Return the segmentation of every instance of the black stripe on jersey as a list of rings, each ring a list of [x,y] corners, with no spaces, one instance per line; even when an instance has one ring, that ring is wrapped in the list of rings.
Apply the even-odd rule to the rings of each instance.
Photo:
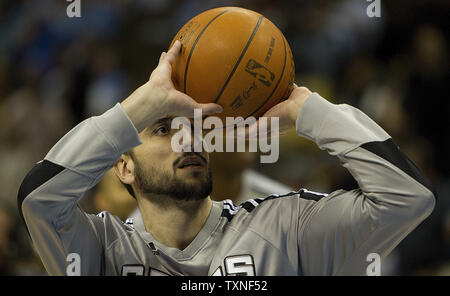
[[[249,201],[247,201],[243,203],[242,202],[241,207],[248,211],[249,212],[253,211],[253,210],[255,207],[255,205]]]
[[[309,191],[305,189],[302,189],[298,191],[293,191],[283,194],[274,194],[270,195],[265,198],[257,198],[248,200],[239,205],[249,213],[253,211],[257,206],[265,201],[294,195],[299,195],[299,197],[304,199],[318,201],[322,198],[326,196],[326,194],[317,193]],[[230,222],[236,213],[231,213],[229,209],[224,208],[221,215],[222,217],[226,217]],[[224,202],[224,205],[228,205],[233,209],[238,209],[228,203]]]
[[[224,208],[221,214],[221,217],[226,217],[228,221],[231,221],[234,216],[229,210]]]
[[[270,200],[294,195],[299,194],[303,191],[303,189],[299,191],[293,191],[283,194],[274,194],[270,195],[265,198],[259,198],[253,199],[251,200],[257,203],[257,204],[261,204],[262,202]],[[250,200],[245,202],[244,203],[240,205],[249,212],[253,211],[256,207]]]
[[[230,208],[235,209],[236,207],[234,204],[226,202],[227,201],[222,202],[225,204],[223,205],[228,205]]]
[[[43,184],[61,172],[65,169],[64,167],[51,162],[46,160],[44,160],[36,164],[26,176],[23,181],[19,189],[17,202],[18,204],[19,212],[23,220],[22,205],[23,201],[30,193]]]
[[[233,212],[237,209],[236,208],[232,201],[228,200],[223,200],[223,210],[221,214],[222,217],[226,217],[230,222],[234,215],[235,214],[230,211],[234,211]],[[228,207],[228,208],[226,207],[227,205]],[[231,202],[228,202],[229,201]]]
[[[223,210],[221,214],[222,217],[226,217],[230,222],[232,218],[233,218],[237,211],[238,211],[239,207],[236,207],[231,200],[223,200],[223,206],[224,206]],[[227,205],[228,207],[228,208],[226,207]]]
[[[313,200],[317,202],[318,201],[322,198],[326,196],[326,194],[317,193],[313,192],[303,189],[302,189],[298,192],[301,199],[302,198],[308,200]]]
[[[436,194],[432,187],[430,183],[423,175],[420,171],[415,165],[399,148],[395,143],[392,138],[390,138],[384,141],[364,143],[361,147],[369,151],[386,160],[400,169],[434,193],[435,198]]]

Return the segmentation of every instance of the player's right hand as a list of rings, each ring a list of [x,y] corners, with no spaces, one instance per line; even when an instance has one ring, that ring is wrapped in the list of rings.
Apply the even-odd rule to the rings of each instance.
[[[152,73],[149,80],[135,91],[121,103],[122,107],[125,111],[139,132],[160,119],[166,117],[183,117],[194,118],[194,108],[202,109],[202,115],[209,115],[222,112],[222,106],[213,103],[205,104],[200,104],[187,95],[175,89],[174,85],[171,79],[172,69],[172,65],[180,51],[181,47],[181,43],[177,40],[167,53],[163,52],[160,58],[159,63]]]

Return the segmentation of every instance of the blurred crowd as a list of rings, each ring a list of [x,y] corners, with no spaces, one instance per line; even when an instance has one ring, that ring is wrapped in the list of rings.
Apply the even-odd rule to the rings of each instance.
[[[0,162],[4,168],[0,170],[0,275],[46,275],[18,213],[16,201],[18,189],[26,174],[70,128],[89,116],[100,114],[124,98],[147,80],[162,50],[166,50],[176,32],[188,20],[202,11],[218,6],[240,6],[260,12],[275,23],[285,35],[292,49],[296,66],[296,83],[307,87],[335,103],[347,103],[362,109],[386,130],[432,182],[438,197],[435,211],[382,262],[382,275],[450,275],[450,104],[445,89],[449,84],[449,22],[450,2],[446,0],[416,1],[381,1],[381,17],[368,17],[367,8],[373,1],[359,0],[221,1],[205,0],[117,0],[113,1],[81,0],[81,18],[69,18],[65,12],[70,2],[53,0],[2,0],[0,5]],[[294,189],[305,188],[321,192],[330,192],[339,188],[352,189],[357,185],[346,170],[340,166],[338,160],[317,149],[314,144],[299,137],[293,131],[280,139],[280,160],[272,165],[246,162],[247,166]],[[80,201],[86,211],[94,213],[106,209],[125,219],[136,205],[133,201],[122,187],[110,183],[118,180],[105,180]]]

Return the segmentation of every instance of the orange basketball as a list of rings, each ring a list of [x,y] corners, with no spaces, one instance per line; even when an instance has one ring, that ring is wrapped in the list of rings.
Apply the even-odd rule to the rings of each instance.
[[[187,94],[200,103],[207,103],[214,102],[222,106],[224,110],[219,116],[223,118],[227,116],[246,118],[250,116],[257,118],[262,115],[273,106],[289,96],[292,91],[295,73],[295,67],[290,47],[281,31],[269,20],[257,12],[237,7],[222,7],[206,11],[194,17],[184,25],[174,38],[171,45],[177,40],[181,40],[182,46],[181,53],[173,65],[173,73],[172,78],[177,89]]]

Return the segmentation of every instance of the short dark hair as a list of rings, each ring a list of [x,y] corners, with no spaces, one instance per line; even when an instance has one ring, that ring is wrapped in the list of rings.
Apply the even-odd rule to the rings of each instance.
[[[130,184],[127,184],[121,181],[119,177],[119,180],[125,187],[130,195],[135,199],[136,199],[136,196],[132,187]],[[128,156],[132,159],[134,160],[133,153],[131,151],[123,153]]]

